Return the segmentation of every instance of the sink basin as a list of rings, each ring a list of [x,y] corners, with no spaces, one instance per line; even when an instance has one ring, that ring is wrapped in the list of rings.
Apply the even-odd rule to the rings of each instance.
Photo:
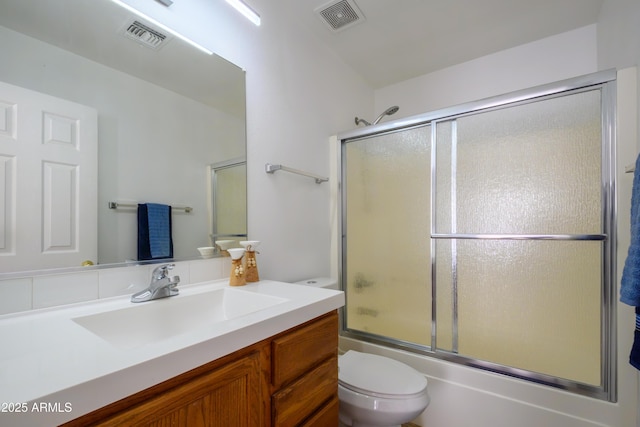
[[[74,318],[73,321],[118,348],[133,348],[174,337],[208,325],[212,325],[259,311],[286,301],[286,299],[244,291],[232,288],[223,288],[197,294],[160,299],[121,309]]]

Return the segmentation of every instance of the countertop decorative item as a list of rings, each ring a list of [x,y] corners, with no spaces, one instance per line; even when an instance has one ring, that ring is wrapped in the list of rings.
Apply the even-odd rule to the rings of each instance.
[[[227,250],[232,259],[230,276],[229,283],[230,286],[241,286],[246,285],[246,279],[244,267],[242,261],[243,256],[245,252],[245,248],[233,248]]]
[[[238,242],[245,248],[246,257],[245,258],[246,282],[256,282],[260,280],[259,277],[256,259],[256,248],[260,243],[260,241],[251,240],[253,241],[242,241]]]
[[[212,258],[215,252],[215,247],[201,247],[197,248],[203,258]]]
[[[225,256],[229,256],[229,253],[226,251],[236,242],[233,240],[218,240],[214,242],[220,249],[222,255]]]

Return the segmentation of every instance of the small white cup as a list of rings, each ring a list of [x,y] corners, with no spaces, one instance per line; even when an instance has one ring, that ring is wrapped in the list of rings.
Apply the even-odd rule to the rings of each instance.
[[[241,259],[245,252],[245,249],[243,248],[230,248],[232,249],[227,249],[227,251],[230,255],[233,260]]]
[[[203,258],[209,258],[213,256],[215,252],[215,248],[213,247],[201,247],[197,248]]]

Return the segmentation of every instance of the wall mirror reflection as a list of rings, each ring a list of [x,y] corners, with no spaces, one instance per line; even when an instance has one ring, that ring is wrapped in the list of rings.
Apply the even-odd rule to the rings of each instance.
[[[246,190],[246,158],[239,158],[211,164],[212,221],[211,240],[215,243],[217,252],[232,247],[240,247],[239,242],[247,239],[247,229],[246,214],[247,210],[246,201],[247,197]]]
[[[179,260],[200,257],[197,247],[214,246],[214,208],[211,191],[211,165],[246,157],[245,94],[245,71],[216,55],[207,55],[107,0],[58,0],[3,0],[0,9],[0,126],[0,273],[80,266],[85,261],[103,265],[137,260],[137,203],[163,204],[179,208],[171,210],[173,258]],[[228,208],[246,229],[246,177],[242,177],[240,190],[229,191],[236,198],[218,201],[217,210]],[[122,207],[110,209],[109,202],[116,202]],[[142,24],[143,32],[130,29]]]

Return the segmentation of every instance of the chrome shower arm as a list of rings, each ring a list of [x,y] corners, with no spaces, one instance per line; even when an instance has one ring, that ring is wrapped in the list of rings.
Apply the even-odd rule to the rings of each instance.
[[[372,125],[366,120],[361,118],[355,117],[355,123],[356,125],[360,125],[362,123],[367,126],[368,126]]]

